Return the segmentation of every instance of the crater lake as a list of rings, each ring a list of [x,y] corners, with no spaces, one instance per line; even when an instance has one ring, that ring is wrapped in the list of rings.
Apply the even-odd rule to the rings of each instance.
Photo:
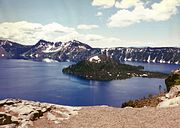
[[[17,98],[31,100],[38,100],[36,101],[55,103],[64,105],[79,106],[105,105],[120,107],[122,103],[128,100],[136,99],[146,97],[151,94],[152,95],[159,93],[159,85],[163,86],[162,87],[161,91],[166,90],[165,82],[164,79],[150,78],[146,78],[136,77],[124,80],[102,81],[97,81],[85,80],[75,77],[68,75],[62,74],[62,69],[74,63],[69,62],[49,63],[24,60],[17,60],[0,60],[0,99],[9,98]],[[175,69],[180,68],[180,65],[166,64],[143,63],[131,62],[125,62],[128,64],[137,65],[141,65],[145,67],[145,70],[152,71],[157,71],[165,73],[169,73]]]

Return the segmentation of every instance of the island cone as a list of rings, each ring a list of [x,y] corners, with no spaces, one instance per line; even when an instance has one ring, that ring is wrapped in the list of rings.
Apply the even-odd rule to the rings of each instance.
[[[81,61],[76,64],[75,64],[63,69],[63,73],[74,75],[85,79],[96,80],[112,80],[121,79],[125,79],[133,77],[166,77],[166,74],[143,71],[143,67],[141,66],[135,66],[119,63],[114,60],[111,58],[104,55],[94,55],[96,56],[92,56],[83,61]]]

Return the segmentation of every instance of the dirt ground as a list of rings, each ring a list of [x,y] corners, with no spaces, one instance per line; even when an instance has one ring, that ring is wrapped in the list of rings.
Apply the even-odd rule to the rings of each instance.
[[[100,107],[84,107],[86,108],[82,108],[78,114],[70,119],[62,122],[62,123],[59,128],[180,128],[180,107],[168,108],[161,109],[157,108],[126,108],[122,109],[122,108],[101,107]]]

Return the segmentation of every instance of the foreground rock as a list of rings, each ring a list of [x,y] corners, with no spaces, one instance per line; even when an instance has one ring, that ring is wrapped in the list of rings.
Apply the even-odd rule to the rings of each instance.
[[[12,116],[3,112],[0,112],[0,125],[2,125],[14,123],[12,120]]]
[[[176,69],[178,70],[173,71],[170,75],[165,81],[166,83],[167,89],[169,92],[163,97],[161,97],[162,102],[158,104],[158,107],[162,108],[167,107],[172,107],[179,106],[180,104],[180,69]]]
[[[176,85],[174,86],[173,86],[167,94],[163,97],[161,97],[162,102],[159,103],[157,107],[162,108],[171,107],[175,107],[180,105],[180,85]]]
[[[116,108],[105,106],[83,107],[82,108],[78,107],[73,107],[57,105],[52,104],[35,102],[31,101],[21,100],[9,99],[5,99],[7,100],[0,101],[0,128],[179,128],[180,124],[180,117],[179,115],[180,111],[180,107],[172,107],[163,109],[154,107],[132,108]]]
[[[12,127],[23,128],[35,127],[39,125],[46,124],[46,125],[51,124],[51,126],[55,127],[62,122],[61,121],[68,119],[77,114],[80,107],[74,107],[64,106],[52,104],[36,102],[23,100],[11,99],[6,99],[1,101],[0,102],[0,126],[1,124],[0,128]],[[41,124],[38,123],[41,122]]]
[[[166,86],[168,91],[174,86],[180,85],[180,69],[178,69],[173,71],[172,71],[168,78],[165,80]]]

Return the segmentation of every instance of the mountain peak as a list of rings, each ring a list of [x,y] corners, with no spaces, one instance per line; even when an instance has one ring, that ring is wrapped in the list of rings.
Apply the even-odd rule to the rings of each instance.
[[[43,45],[48,44],[52,44],[53,42],[48,41],[41,39],[37,42],[38,46],[39,44]]]

